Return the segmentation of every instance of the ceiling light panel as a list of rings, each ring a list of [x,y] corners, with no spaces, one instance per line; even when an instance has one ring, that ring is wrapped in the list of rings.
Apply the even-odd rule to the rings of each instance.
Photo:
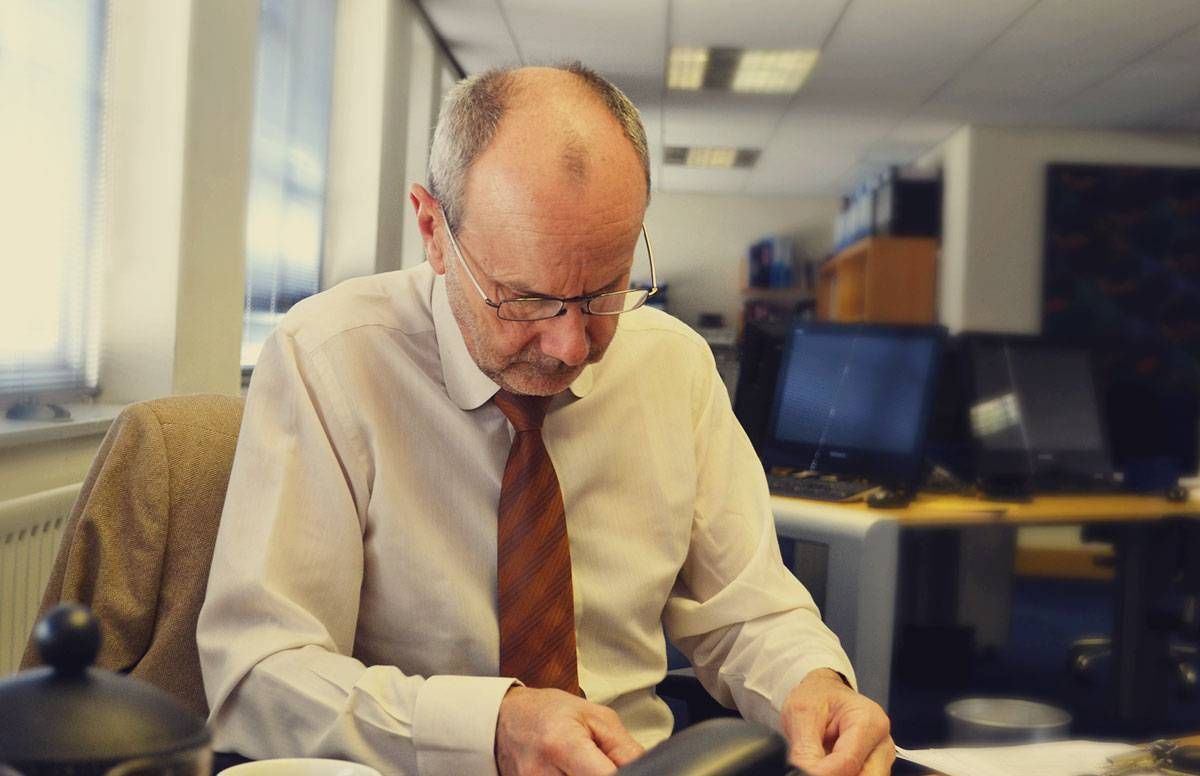
[[[679,146],[666,146],[664,153],[664,162],[668,165],[713,169],[746,168],[753,167],[760,154],[760,149],[728,147],[715,147],[699,146],[695,147]]]
[[[698,90],[702,88],[709,59],[709,52],[707,48],[687,47],[672,47],[670,56],[668,70],[668,88],[680,90]]]
[[[790,94],[798,90],[810,73],[819,55],[816,49],[743,49],[727,47],[673,47],[668,62],[667,87],[673,90],[699,91],[729,91],[741,93],[776,94]]]
[[[732,167],[737,158],[737,149],[733,148],[711,147],[694,147],[689,149],[686,159],[687,167],[728,168]]]
[[[731,90],[735,92],[776,94],[796,92],[807,78],[818,58],[819,52],[815,50],[751,50],[743,51],[730,85]]]

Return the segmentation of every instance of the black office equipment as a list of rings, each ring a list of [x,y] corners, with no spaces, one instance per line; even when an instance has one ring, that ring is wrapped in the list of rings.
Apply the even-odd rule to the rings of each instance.
[[[1167,348],[1127,345],[1104,350],[1102,365],[1103,415],[1108,432],[1114,466],[1123,473],[1125,488],[1134,491],[1164,493],[1176,486],[1178,478],[1193,475],[1200,466],[1200,390],[1186,379],[1173,379],[1171,370],[1162,366],[1172,355]]]
[[[966,367],[963,337],[947,337],[942,351],[928,423],[925,457],[927,470],[921,489],[939,492],[963,492],[975,482],[974,453],[969,423],[969,404],[972,391],[970,376]]]
[[[938,236],[941,232],[941,213],[942,185],[940,179],[908,179],[900,177],[896,170],[892,170],[881,183],[874,196],[872,219],[874,234],[896,236]]]
[[[768,472],[767,477],[770,492],[776,495],[789,496],[835,502],[852,500],[875,488],[876,484],[868,480],[860,479],[837,479],[824,477],[787,474],[778,474]]]
[[[973,386],[969,413],[980,488],[986,496],[1021,499],[1033,492],[1091,492],[1115,490],[1111,459],[1100,415],[1100,408],[1089,352],[1083,348],[1051,344],[1034,338],[1014,335],[971,335],[965,344]]]
[[[784,346],[789,330],[789,324],[764,321],[756,321],[745,324],[740,347],[739,370],[733,405],[734,413],[761,458],[763,452],[762,446],[767,434],[770,410],[774,395]]]
[[[794,322],[782,360],[767,435],[761,450],[766,467],[789,467],[809,476],[801,480],[825,476],[912,491],[919,480],[928,413],[944,332],[940,327]]]

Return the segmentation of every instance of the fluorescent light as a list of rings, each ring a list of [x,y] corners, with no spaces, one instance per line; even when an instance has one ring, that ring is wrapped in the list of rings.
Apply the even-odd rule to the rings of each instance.
[[[664,161],[667,165],[709,169],[746,168],[754,167],[762,151],[754,148],[665,146],[664,151]]]
[[[737,157],[737,149],[730,147],[693,147],[688,150],[686,165],[690,167],[723,168],[732,168]]]
[[[732,79],[731,90],[735,92],[766,93],[792,93],[800,88],[818,59],[819,50],[755,50],[743,50],[738,67]]]
[[[689,47],[672,47],[670,56],[668,70],[668,88],[682,90],[698,90],[702,88],[704,81],[704,76],[709,60],[709,52],[707,48]]]

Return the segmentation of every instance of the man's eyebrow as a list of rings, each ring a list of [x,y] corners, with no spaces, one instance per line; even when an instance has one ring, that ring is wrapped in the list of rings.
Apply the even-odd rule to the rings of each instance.
[[[545,298],[560,298],[555,296],[535,291],[527,287],[508,284],[504,282],[503,287],[522,298],[528,297]],[[582,296],[590,296],[611,291],[620,284],[626,273],[621,271],[610,281],[596,290],[584,293]]]

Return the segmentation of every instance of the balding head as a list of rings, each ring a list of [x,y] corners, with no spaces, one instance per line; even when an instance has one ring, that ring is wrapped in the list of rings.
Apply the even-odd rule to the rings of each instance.
[[[537,164],[537,172],[545,181],[573,180],[582,187],[616,157],[631,154],[649,197],[649,164],[645,132],[635,107],[617,88],[590,69],[575,63],[563,67],[494,70],[461,81],[445,97],[434,138],[430,158],[430,189],[446,211],[451,228],[457,228],[465,218],[471,172],[480,156],[488,152],[507,155],[524,165]]]

